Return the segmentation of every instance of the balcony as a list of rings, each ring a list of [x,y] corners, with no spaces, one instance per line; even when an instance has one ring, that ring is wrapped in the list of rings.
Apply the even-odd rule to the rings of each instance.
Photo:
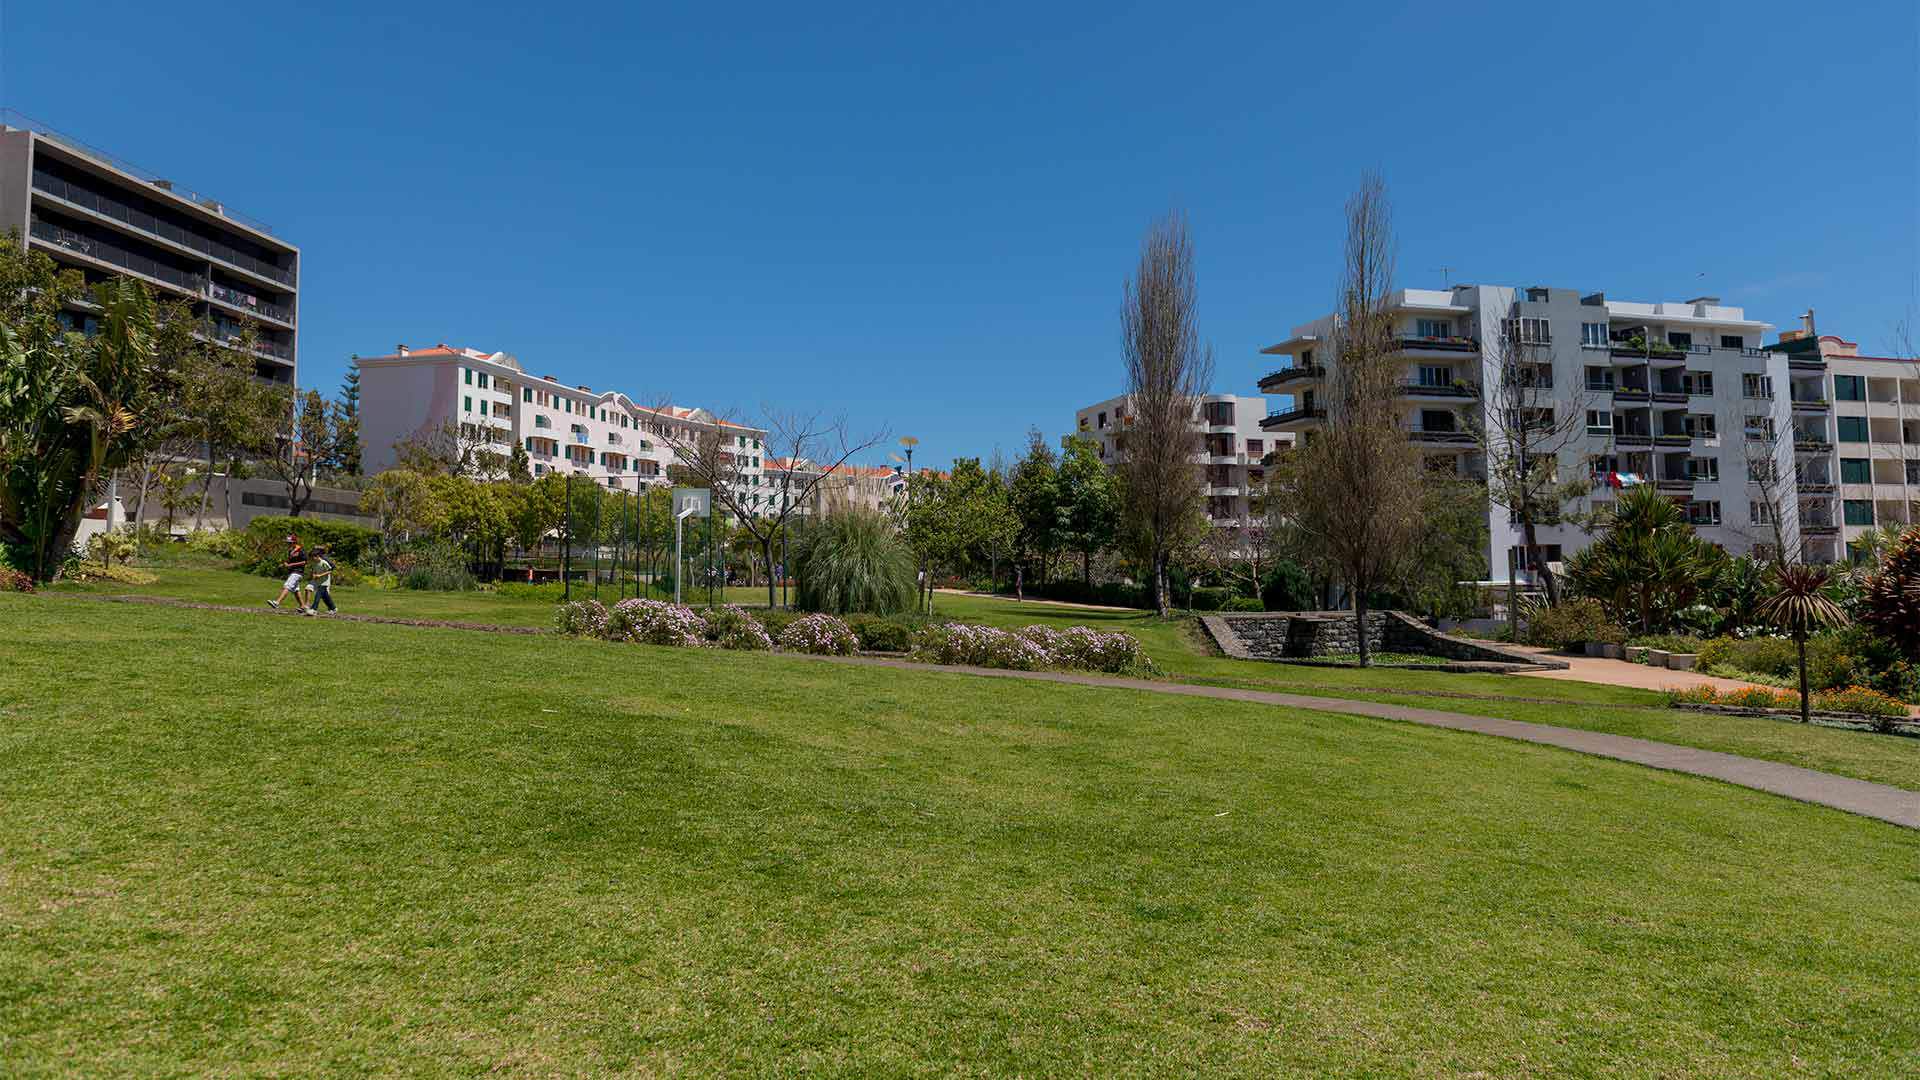
[[[1809,436],[1796,433],[1794,437],[1794,447],[1797,452],[1830,452],[1834,444],[1822,436]]]
[[[1429,353],[1436,352],[1456,354],[1463,353],[1477,353],[1480,349],[1479,340],[1469,337],[1436,337],[1432,336],[1402,335],[1397,339],[1401,351],[1411,353]]]
[[[1833,483],[1820,481],[1801,482],[1797,486],[1799,492],[1804,496],[1833,495],[1837,489]]]
[[[1666,477],[1655,480],[1655,486],[1657,490],[1665,492],[1691,492],[1695,483],[1694,479],[1682,477]]]
[[[36,169],[31,183],[35,190],[81,210],[115,221],[132,229],[264,278],[289,286],[295,285],[295,273],[241,251],[225,243],[157,217],[122,200],[77,186]]]
[[[74,254],[149,278],[196,295],[205,295],[206,280],[200,276],[160,262],[109,241],[93,237],[35,218],[30,225],[30,236],[43,247]]]
[[[1825,411],[1831,408],[1830,404],[1826,399],[1793,397],[1792,402],[1792,408],[1797,410],[1810,411]]]
[[[1646,389],[1626,387],[1622,386],[1613,389],[1613,397],[1616,402],[1650,402],[1650,394]]]
[[[1468,446],[1476,443],[1476,437],[1470,432],[1454,430],[1436,430],[1414,429],[1409,432],[1409,440],[1418,445],[1455,446]]]
[[[1641,339],[1629,339],[1625,341],[1614,341],[1609,346],[1610,355],[1614,358],[1620,359],[1638,360],[1643,362],[1655,360],[1680,362],[1685,360],[1687,349],[1657,342],[1646,342]]]
[[[1684,405],[1688,403],[1688,394],[1683,391],[1662,390],[1653,392],[1651,396],[1653,401],[1659,403]]]
[[[1261,378],[1258,384],[1260,390],[1264,393],[1276,392],[1276,388],[1284,386],[1290,383],[1322,379],[1325,374],[1325,368],[1320,365],[1309,364],[1282,368],[1271,372]]]
[[[1814,371],[1824,372],[1827,366],[1823,357],[1803,355],[1799,356],[1790,356],[1787,362],[1790,370]]]
[[[1622,446],[1647,446],[1652,444],[1652,436],[1645,433],[1615,432],[1614,439],[1616,444]]]
[[[1829,522],[1803,522],[1801,524],[1801,530],[1803,534],[1813,536],[1827,536],[1838,535],[1839,527]]]
[[[247,313],[277,321],[289,326],[293,325],[293,313],[290,308],[261,299],[249,293],[212,283],[207,286],[207,294],[211,299]]]
[[[1270,414],[1261,420],[1260,425],[1263,430],[1274,430],[1285,425],[1312,420],[1324,420],[1326,416],[1325,408],[1300,406],[1283,412]]]
[[[1656,446],[1684,448],[1691,446],[1692,436],[1683,433],[1679,434],[1668,433],[1655,436],[1653,441]]]
[[[1458,384],[1435,384],[1410,381],[1402,384],[1401,391],[1403,396],[1420,397],[1468,398],[1474,395],[1470,387]]]
[[[585,431],[578,430],[570,432],[570,443],[574,445],[585,446],[591,446],[591,441],[590,437]]]

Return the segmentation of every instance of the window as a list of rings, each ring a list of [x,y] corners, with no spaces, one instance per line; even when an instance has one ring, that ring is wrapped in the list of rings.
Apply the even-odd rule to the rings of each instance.
[[[1692,344],[1692,336],[1690,332],[1669,332],[1667,336],[1669,345],[1680,348],[1690,348]]]
[[[1838,439],[1842,442],[1852,442],[1859,443],[1868,441],[1868,424],[1865,417],[1841,417],[1837,419],[1838,427]],[[1817,433],[1813,433],[1817,439]]]
[[[1583,347],[1592,348],[1604,348],[1610,345],[1607,323],[1582,322],[1581,327],[1582,336],[1581,343]]]
[[[1846,525],[1863,526],[1875,524],[1872,503],[1868,500],[1843,500],[1843,520]]]
[[[565,412],[570,413],[573,411],[573,404],[571,399],[563,399],[563,408]]]
[[[1524,546],[1517,545],[1510,548],[1510,563],[1520,570],[1532,570],[1536,568],[1528,557],[1528,553]],[[1544,544],[1538,546],[1538,553],[1545,562],[1562,562],[1562,547],[1558,544]]]
[[[1699,482],[1717,482],[1719,478],[1718,457],[1690,457],[1687,461],[1686,466],[1687,478]]]
[[[1723,335],[1719,337],[1720,347],[1724,349],[1740,349],[1744,348],[1744,339],[1738,335]]]
[[[1751,483],[1767,484],[1772,482],[1777,473],[1775,463],[1770,460],[1749,460],[1747,469],[1748,479]]]
[[[1103,411],[1097,414],[1097,428],[1104,430],[1107,426],[1107,414]]]
[[[474,372],[472,369],[462,368],[464,383],[467,385],[472,385]]]
[[[536,462],[533,467],[533,474],[537,476],[542,475],[547,471],[545,465]]]
[[[1750,373],[1742,375],[1742,394],[1744,398],[1754,400],[1771,400],[1773,396],[1773,388],[1771,376]]]
[[[1299,362],[1302,367],[1311,366],[1313,362],[1313,350],[1309,348],[1302,351]]]
[[[1601,366],[1587,366],[1586,371],[1586,387],[1588,391],[1605,392],[1611,392],[1615,386],[1615,373],[1611,367]]]
[[[1418,319],[1417,324],[1417,336],[1428,338],[1446,338],[1452,336],[1452,329],[1451,324],[1448,320],[1428,319]]]
[[[1586,416],[1586,428],[1589,435],[1611,436],[1613,428],[1613,413],[1608,410],[1588,410]]]
[[[1721,524],[1721,506],[1718,501],[1708,500],[1697,500],[1687,503],[1687,518],[1690,524],[1713,526]]]
[[[1709,439],[1717,437],[1717,421],[1715,416],[1711,414],[1692,414],[1684,417],[1684,428],[1689,437],[1697,439]]]
[[[534,399],[534,391],[530,388],[523,388],[523,403],[532,403]]]
[[[1747,439],[1759,441],[1767,441],[1772,439],[1775,431],[1773,418],[1765,415],[1751,415],[1745,416],[1745,435]]]
[[[1871,483],[1870,463],[1868,459],[1856,458],[1842,458],[1841,463],[1841,482],[1846,483]]]
[[[1772,524],[1773,516],[1771,504],[1759,501],[1749,501],[1749,519],[1752,524]]]
[[[1863,376],[1853,375],[1834,375],[1834,395],[1836,401],[1865,401],[1865,380]]]
[[[478,373],[476,381],[477,388],[486,389],[489,385],[487,373]]]
[[[1455,416],[1453,412],[1446,410],[1422,410],[1420,414],[1420,430],[1428,432],[1453,432],[1455,428]]]
[[[544,415],[540,415],[536,414],[533,425],[537,428],[552,428],[552,422],[550,418]]]
[[[469,412],[473,411],[473,400],[471,396],[463,396],[463,411]]]
[[[1712,371],[1687,371],[1682,374],[1682,385],[1685,392],[1690,395],[1699,396],[1711,396],[1713,392],[1713,382]]]
[[[1506,320],[1506,332],[1511,341],[1521,344],[1546,345],[1551,344],[1550,321],[1544,318],[1524,317]]]
[[[1549,301],[1549,290],[1541,287],[1530,287],[1526,289],[1526,297],[1529,302],[1534,302],[1543,303]]]
[[[1445,366],[1419,365],[1417,377],[1418,385],[1422,387],[1433,387],[1442,388],[1451,387],[1453,383],[1453,372],[1451,368]]]
[[[1264,441],[1261,439],[1248,439],[1246,442],[1247,452],[1250,454],[1260,454],[1264,452]]]

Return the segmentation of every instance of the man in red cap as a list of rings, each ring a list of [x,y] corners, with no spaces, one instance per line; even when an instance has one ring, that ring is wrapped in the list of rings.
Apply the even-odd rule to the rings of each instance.
[[[268,602],[269,607],[278,609],[289,594],[293,595],[301,611],[306,612],[305,606],[300,600],[299,591],[306,563],[305,554],[296,534],[289,534],[284,538],[289,547],[289,554],[283,565],[289,572],[279,596],[274,600]]]

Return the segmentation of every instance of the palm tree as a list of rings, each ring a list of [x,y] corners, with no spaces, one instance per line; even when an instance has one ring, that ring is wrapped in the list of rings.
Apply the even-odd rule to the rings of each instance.
[[[1810,714],[1806,652],[1806,641],[1810,633],[1822,627],[1843,625],[1847,620],[1845,613],[1824,591],[1832,575],[1827,568],[1800,564],[1788,564],[1776,568],[1773,592],[1760,605],[1755,613],[1762,619],[1789,632],[1795,641],[1798,654],[1799,681],[1802,723],[1810,722]]]

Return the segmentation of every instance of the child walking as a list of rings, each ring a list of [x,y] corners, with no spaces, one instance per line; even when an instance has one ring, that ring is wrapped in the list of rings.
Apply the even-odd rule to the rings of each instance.
[[[334,567],[329,557],[329,545],[319,545],[314,550],[313,555],[308,564],[310,587],[313,591],[313,598],[309,600],[305,613],[310,616],[316,615],[320,604],[324,603],[330,616],[337,614],[337,608],[331,596],[331,578]]]
[[[289,546],[289,553],[283,565],[289,572],[278,597],[267,604],[270,608],[278,609],[283,601],[291,594],[300,610],[310,614],[300,595],[300,588],[306,566],[306,556],[297,536],[289,533],[284,540]]]

